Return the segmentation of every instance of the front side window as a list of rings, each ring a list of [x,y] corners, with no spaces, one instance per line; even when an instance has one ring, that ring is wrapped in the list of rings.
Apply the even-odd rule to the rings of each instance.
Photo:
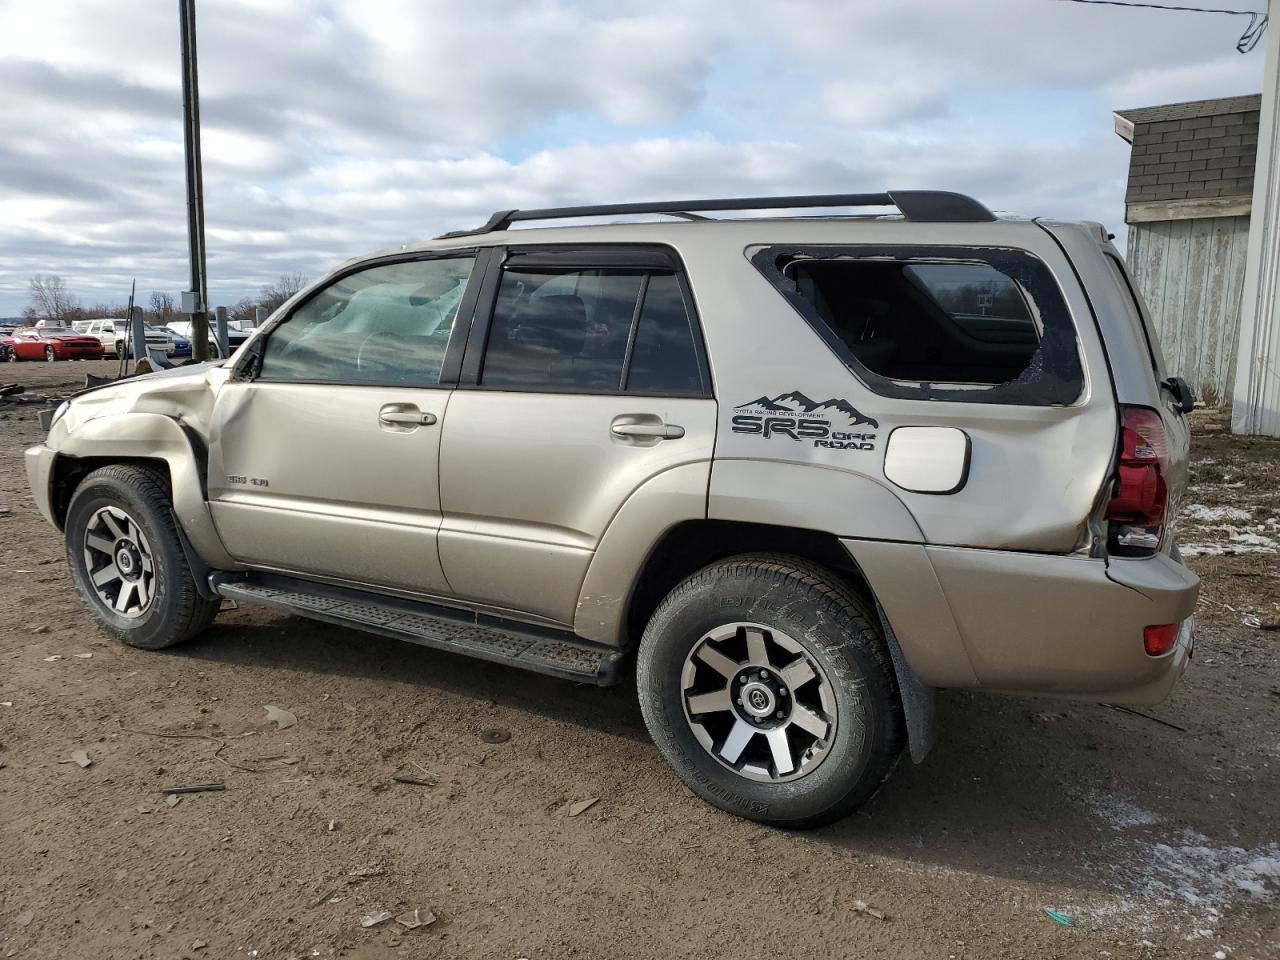
[[[455,318],[474,263],[473,256],[393,263],[371,268],[343,277],[304,302],[267,337],[258,379],[304,382],[376,383],[430,386],[438,384]]]
[[[516,267],[504,270],[492,318],[480,381],[482,386],[506,390],[667,395],[703,395],[705,387],[689,315],[678,279],[673,272],[615,268],[564,269]]]
[[[842,359],[876,392],[893,397],[1039,405],[1074,403],[1083,389],[1083,373],[1073,321],[1052,275],[1041,261],[1024,251],[989,248],[833,248],[765,249],[752,260]]]

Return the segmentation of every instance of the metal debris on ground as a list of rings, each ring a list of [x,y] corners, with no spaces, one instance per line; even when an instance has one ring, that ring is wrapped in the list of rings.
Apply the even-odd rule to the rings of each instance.
[[[176,807],[181,801],[182,797],[179,795],[169,795],[166,800],[169,807]]]
[[[279,730],[286,729],[295,725],[297,721],[296,716],[292,713],[272,705],[264,705],[264,709],[267,714],[267,719],[276,723]]]
[[[1044,908],[1044,913],[1055,922],[1063,926],[1069,927],[1073,926],[1072,921],[1064,915],[1058,912],[1048,908]]]
[[[395,922],[410,930],[425,926],[428,926],[436,921],[436,916],[429,910],[423,915],[421,909],[414,909],[413,911],[405,913],[395,918]]]
[[[82,768],[87,768],[93,765],[93,761],[90,757],[87,751],[82,750],[72,751],[69,759],[60,761],[58,763],[74,763]]]
[[[375,926],[384,922],[392,917],[392,913],[387,911],[377,913],[363,916],[360,921],[361,926],[367,928]]]
[[[511,739],[511,735],[510,731],[500,728],[487,728],[481,731],[480,737],[483,742],[491,744],[499,744],[507,742]]]
[[[1184,733],[1186,733],[1188,729],[1178,725],[1142,712],[1127,706],[1116,704],[1103,704],[1109,708],[1121,712],[1128,713]]]
[[[213,783],[186,785],[162,789],[160,792],[167,795],[175,795],[226,791],[225,783]]]
[[[568,805],[568,817],[576,817],[585,812],[597,803],[598,803],[600,798],[596,797],[573,802]]]
[[[397,774],[392,777],[392,781],[403,784],[430,787],[434,787],[438,785],[439,781],[434,777],[421,777]]]
[[[883,922],[887,922],[889,918],[887,914],[877,908],[871,906],[864,901],[855,899],[849,907],[853,912],[872,917]]]

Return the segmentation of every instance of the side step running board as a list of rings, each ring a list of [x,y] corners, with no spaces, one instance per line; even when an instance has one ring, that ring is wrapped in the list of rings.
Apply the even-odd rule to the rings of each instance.
[[[590,643],[567,631],[558,631],[434,605],[273,575],[255,574],[232,580],[225,574],[215,574],[210,582],[220,596],[240,602],[269,606],[297,615],[562,678],[608,686],[618,681],[623,655],[619,649]]]

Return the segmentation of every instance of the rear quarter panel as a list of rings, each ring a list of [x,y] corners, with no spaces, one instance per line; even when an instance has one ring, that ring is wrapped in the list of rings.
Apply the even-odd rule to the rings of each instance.
[[[1032,222],[927,225],[877,221],[795,223],[761,221],[756,242],[743,242],[740,224],[733,227],[734,245],[717,242],[715,225],[699,224],[695,242],[680,246],[703,325],[720,411],[708,515],[729,518],[741,485],[730,462],[783,462],[824,468],[822,490],[799,492],[761,472],[755,522],[806,526],[848,537],[881,537],[886,514],[878,500],[898,501],[914,524],[903,523],[898,538],[937,544],[1069,553],[1087,540],[1086,525],[1110,467],[1116,436],[1116,419],[1105,359],[1088,304],[1060,247]],[[1070,406],[1034,406],[889,398],[873,392],[842,362],[748,259],[759,247],[773,244],[923,245],[965,248],[1004,246],[1028,251],[1043,261],[1055,278],[1075,322],[1085,381],[1078,399]],[[894,428],[909,425],[951,426],[966,431],[973,445],[968,479],[962,490],[946,495],[913,493],[895,486],[883,475],[885,441]],[[845,400],[861,417],[832,413],[832,428],[867,437],[849,449],[831,449],[807,440],[734,432],[735,407],[798,390],[814,401]]]

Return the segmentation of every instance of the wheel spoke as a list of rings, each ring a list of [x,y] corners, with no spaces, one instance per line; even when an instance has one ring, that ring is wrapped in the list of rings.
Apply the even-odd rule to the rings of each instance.
[[[114,605],[115,610],[122,613],[126,611],[128,607],[130,599],[134,592],[134,583],[125,581],[121,587]]]
[[[91,578],[94,585],[100,587],[122,578],[114,564],[108,564],[107,566],[92,574]]]
[[[135,582],[135,586],[137,593],[137,599],[139,607],[146,607],[149,600],[149,592],[146,578],[142,577]]]
[[[711,647],[704,643],[697,654],[698,658],[711,667],[727,679],[731,679],[740,671],[740,665]]]
[[[757,731],[744,720],[738,718],[720,750],[720,756],[727,762],[731,764],[736,763],[747,745]]]
[[[797,703],[792,706],[792,722],[819,739],[824,739],[829,728],[828,722],[809,708]]]
[[[790,664],[781,671],[781,676],[788,687],[794,690],[814,678],[816,674],[806,658],[802,656],[794,662]]]
[[[116,518],[108,511],[103,511],[100,515],[105,525],[112,536],[117,540],[126,539],[125,531],[121,527]]]
[[[781,776],[791,773],[794,768],[794,763],[789,742],[784,728],[779,727],[768,731],[766,736],[773,758],[777,775]]]
[[[114,542],[102,536],[95,534],[87,534],[85,541],[87,547],[108,555],[112,554],[114,547]]]
[[[745,631],[749,662],[754,665],[761,666],[770,666],[765,638],[762,631],[748,627]]]
[[[690,696],[687,701],[690,714],[699,714],[732,710],[732,702],[729,687],[727,685],[720,690]]]

